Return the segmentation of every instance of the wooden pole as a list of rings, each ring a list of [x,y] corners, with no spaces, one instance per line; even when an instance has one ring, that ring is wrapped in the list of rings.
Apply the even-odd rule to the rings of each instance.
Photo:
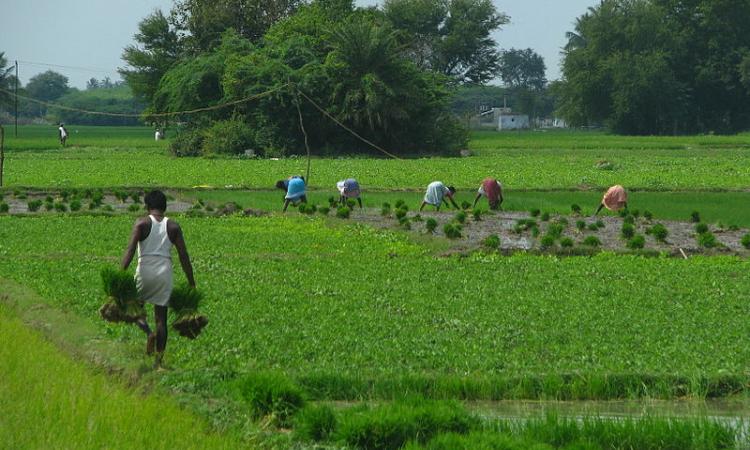
[[[305,181],[305,185],[309,187],[310,185],[311,156],[310,149],[308,143],[308,138],[303,122],[301,111],[299,104],[299,95],[297,92],[296,99],[296,105],[298,113],[300,125],[301,130],[304,136],[304,141],[307,153],[307,168]]]
[[[4,186],[3,185],[3,181],[4,159],[4,129],[1,124],[0,127],[0,187]]]
[[[15,119],[15,123],[14,132],[16,138],[18,135],[18,85],[19,81],[18,76],[18,63],[16,59],[15,64],[15,86],[14,91]]]

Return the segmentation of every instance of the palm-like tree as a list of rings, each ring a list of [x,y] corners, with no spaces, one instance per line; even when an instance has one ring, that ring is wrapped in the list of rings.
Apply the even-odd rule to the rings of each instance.
[[[12,103],[12,96],[7,91],[11,91],[11,85],[14,79],[14,78],[11,74],[14,66],[6,67],[8,62],[4,52],[0,52],[0,90],[0,106],[9,105]]]

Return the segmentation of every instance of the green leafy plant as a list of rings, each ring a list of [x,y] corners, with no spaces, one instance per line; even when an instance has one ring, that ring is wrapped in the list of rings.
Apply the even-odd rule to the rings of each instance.
[[[594,247],[596,247],[601,246],[601,242],[598,237],[591,235],[585,238],[582,243],[587,246]]]
[[[545,212],[541,214],[540,219],[541,221],[546,222],[550,220],[550,214],[549,212]]]
[[[182,336],[191,339],[195,339],[201,332],[204,327],[208,324],[208,320],[206,316],[199,314],[198,310],[203,297],[202,292],[184,283],[174,288],[170,296],[169,305],[176,318],[170,326]]]
[[[75,199],[71,201],[69,205],[70,211],[78,211],[81,209],[82,205],[80,201],[81,200]]]
[[[290,426],[292,417],[306,404],[302,390],[287,377],[276,373],[252,373],[242,377],[236,382],[241,395],[245,402],[249,405],[252,416],[256,419],[264,417],[271,417],[273,423],[279,426]]]
[[[554,246],[556,240],[555,236],[553,236],[548,234],[544,236],[540,239],[540,244],[543,249],[549,248]]]
[[[493,250],[500,248],[501,242],[500,237],[496,235],[490,235],[485,238],[482,242],[482,244],[485,248]]]
[[[693,211],[691,214],[691,222],[695,223],[699,223],[701,220],[700,213],[697,211]]]
[[[142,211],[142,206],[138,204],[132,204],[128,206],[128,211],[131,212],[138,212]]]
[[[390,215],[391,211],[391,205],[388,203],[386,202],[382,204],[381,212],[381,216],[385,216],[383,217]]]
[[[0,213],[8,213],[9,211],[9,204],[5,202],[0,202]]]
[[[559,239],[562,235],[565,229],[565,226],[559,223],[553,223],[548,225],[547,230],[547,235],[551,236],[555,239]]]
[[[395,202],[394,207],[396,209],[401,209],[404,207],[406,207],[406,203],[402,200],[400,199]],[[408,209],[407,207],[406,209]]]
[[[35,200],[27,202],[28,210],[31,212],[35,212],[39,210],[42,205],[43,204],[41,200]]]
[[[466,210],[470,209],[471,208],[471,204],[467,201],[462,201],[461,205],[461,209]]]
[[[122,270],[118,270],[108,266],[103,268],[100,272],[104,292],[107,297],[107,301],[102,306],[99,311],[102,319],[112,322],[121,322],[132,323],[145,316],[145,310],[142,302],[138,301],[138,296],[136,284],[132,274]]]
[[[709,228],[707,224],[703,223],[697,223],[694,227],[695,232],[699,234],[705,233],[709,231]]]
[[[59,212],[65,212],[67,211],[67,207],[64,203],[60,202],[55,202],[54,205],[54,209]]]
[[[467,217],[465,212],[463,211],[459,211],[455,216],[454,218],[458,223],[463,224],[465,223]]]
[[[646,209],[643,213],[643,217],[647,220],[651,221],[653,217],[653,213],[651,211],[647,210]]]
[[[329,214],[330,210],[330,208],[325,206],[322,206],[318,208],[318,212],[322,215],[326,216]]]
[[[342,206],[337,209],[336,213],[336,217],[342,219],[347,219],[350,217],[351,209],[345,206]]]
[[[337,426],[337,419],[334,411],[332,407],[328,405],[307,405],[294,416],[294,435],[297,440],[304,441],[324,441],[329,439],[333,434]]]
[[[565,237],[561,239],[560,242],[561,247],[566,248],[570,248],[574,246],[574,240],[568,237]]]
[[[395,211],[395,215],[398,220],[400,220],[407,216],[407,210],[399,208]]]
[[[580,214],[582,210],[581,211],[581,207],[577,204],[572,204],[571,206],[571,210],[573,213],[574,214]]]
[[[472,211],[472,214],[474,221],[481,221],[481,219],[483,212],[482,210],[478,208],[474,208]]]
[[[661,242],[665,242],[667,237],[669,233],[666,227],[662,223],[657,223],[651,227],[647,230],[647,234],[652,235],[657,241]]]
[[[629,240],[627,244],[627,247],[631,249],[641,249],[644,247],[645,243],[645,238],[644,236],[639,234],[634,236],[630,239]]]
[[[623,219],[623,223],[626,224],[635,224],[635,217],[631,215],[626,215]]]
[[[720,244],[716,239],[715,235],[709,231],[698,234],[697,239],[698,243],[701,247],[708,248],[712,248],[716,247]]]
[[[624,223],[622,226],[621,230],[621,234],[624,239],[631,239],[635,234],[635,228],[633,225],[628,223]]]
[[[576,223],[576,227],[579,231],[583,231],[586,227],[586,222],[583,220],[578,220]]]
[[[532,209],[529,212],[532,217],[538,217],[540,214],[540,210],[536,208]]]
[[[599,229],[599,225],[596,223],[592,223],[587,226],[588,230],[593,231],[598,231]]]
[[[605,228],[605,222],[602,220],[600,219],[596,221],[596,224],[599,229],[601,229]]]
[[[746,249],[750,249],[750,234],[745,234],[741,239],[741,243]]]
[[[438,224],[435,218],[428,218],[425,223],[425,227],[428,232],[433,233],[436,229]]]
[[[452,239],[456,239],[462,237],[462,226],[457,223],[448,223],[444,225],[443,231],[446,237]]]
[[[350,209],[354,209],[357,203],[354,199],[347,199],[346,202],[346,206],[350,208]]]

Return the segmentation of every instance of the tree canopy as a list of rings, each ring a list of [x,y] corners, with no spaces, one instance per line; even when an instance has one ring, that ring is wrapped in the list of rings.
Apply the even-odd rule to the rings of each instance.
[[[750,46],[750,0],[605,0],[577,19],[574,31],[569,33],[562,66],[564,80],[560,88],[560,113],[573,125],[598,123],[607,125],[616,132],[628,134],[662,134],[708,132],[728,133],[750,128],[750,119],[748,77]]]

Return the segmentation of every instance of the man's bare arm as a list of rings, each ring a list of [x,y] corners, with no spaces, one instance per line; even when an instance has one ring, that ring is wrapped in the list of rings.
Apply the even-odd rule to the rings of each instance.
[[[128,244],[122,258],[121,265],[121,270],[126,270],[129,266],[134,256],[136,249],[137,243],[139,242],[141,235],[141,225],[142,219],[137,219],[133,226]]]
[[[175,223],[176,227],[174,241],[173,243],[177,250],[180,262],[189,284],[191,287],[195,288],[196,284],[194,278],[192,265],[189,257],[181,228]]]

